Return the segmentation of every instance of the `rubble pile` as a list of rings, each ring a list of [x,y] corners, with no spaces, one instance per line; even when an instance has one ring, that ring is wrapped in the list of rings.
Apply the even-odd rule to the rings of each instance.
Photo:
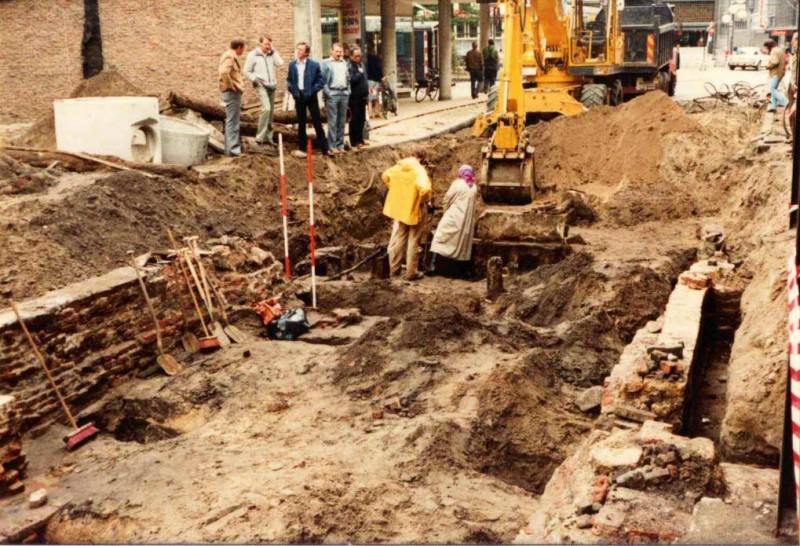
[[[638,430],[616,429],[612,432],[595,430],[584,444],[556,470],[540,500],[540,506],[517,539],[517,543],[595,543],[599,541],[623,542],[671,542],[678,538],[688,529],[694,504],[703,497],[716,496],[720,489],[720,472],[713,441],[703,438],[689,439],[672,433],[670,424],[647,420]]]

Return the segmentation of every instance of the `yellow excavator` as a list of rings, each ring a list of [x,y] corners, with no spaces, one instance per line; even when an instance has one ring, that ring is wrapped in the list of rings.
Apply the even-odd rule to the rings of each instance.
[[[671,7],[661,1],[645,0],[605,0],[572,0],[568,10],[564,9],[563,0],[498,0],[504,9],[503,66],[496,89],[497,98],[493,109],[477,118],[472,131],[475,136],[491,136],[482,153],[480,187],[484,201],[531,202],[534,196],[535,180],[534,147],[528,140],[525,128],[530,123],[560,115],[577,115],[592,107],[605,104],[618,105],[628,96],[659,89],[673,96],[676,82],[674,48],[677,38],[677,27]]]

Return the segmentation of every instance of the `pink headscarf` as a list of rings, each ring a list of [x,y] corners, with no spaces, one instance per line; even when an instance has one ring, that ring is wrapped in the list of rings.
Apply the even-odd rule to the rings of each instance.
[[[459,169],[458,174],[458,178],[464,180],[471,188],[475,183],[475,172],[473,168],[469,165],[463,164]]]

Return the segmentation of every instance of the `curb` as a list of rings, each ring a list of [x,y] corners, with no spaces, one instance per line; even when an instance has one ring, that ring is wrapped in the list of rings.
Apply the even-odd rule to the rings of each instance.
[[[474,114],[468,118],[448,126],[427,134],[418,136],[413,136],[403,140],[396,142],[371,146],[370,149],[376,149],[399,146],[440,136],[447,133],[455,132],[473,125],[479,114]]]

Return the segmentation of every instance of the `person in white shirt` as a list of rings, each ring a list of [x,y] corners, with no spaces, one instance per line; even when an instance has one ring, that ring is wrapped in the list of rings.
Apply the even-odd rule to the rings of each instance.
[[[274,146],[272,128],[275,94],[277,86],[277,68],[284,64],[283,60],[278,52],[274,49],[272,39],[269,37],[261,36],[257,47],[248,54],[245,64],[244,75],[251,81],[259,96],[262,106],[262,113],[259,120],[256,140],[258,144]]]
[[[338,154],[344,153],[344,138],[346,118],[350,93],[350,79],[348,63],[344,58],[344,53],[342,45],[338,43],[333,43],[331,51],[331,57],[322,63],[322,69],[324,85],[323,92],[328,119],[328,141],[332,154]]]

